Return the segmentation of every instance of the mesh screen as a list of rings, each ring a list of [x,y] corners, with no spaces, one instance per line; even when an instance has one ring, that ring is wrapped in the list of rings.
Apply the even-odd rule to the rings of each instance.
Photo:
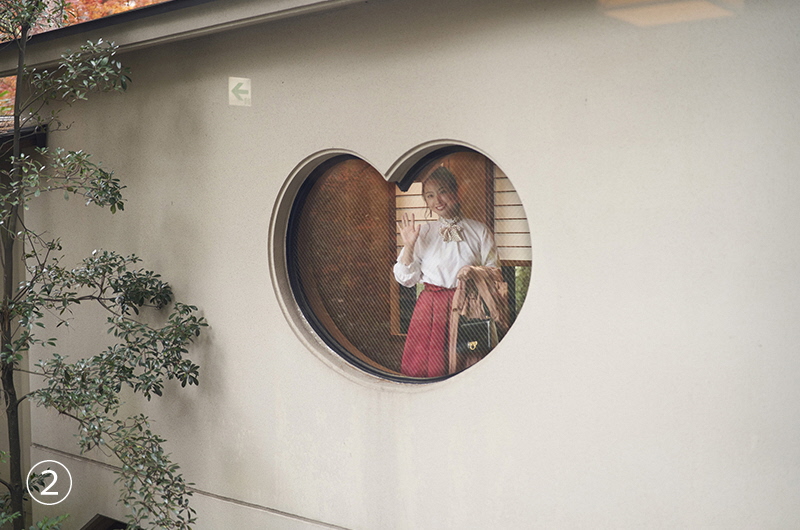
[[[298,199],[291,222],[294,228],[287,244],[293,247],[288,254],[295,274],[294,288],[306,316],[329,345],[350,361],[370,371],[393,378],[402,378],[401,365],[409,319],[413,311],[420,288],[403,288],[395,281],[392,270],[401,246],[396,220],[409,211],[421,222],[435,222],[435,217],[425,206],[420,183],[413,184],[408,192],[402,192],[362,159],[347,158],[317,172],[310,177]],[[457,176],[463,216],[478,220],[492,229],[495,220],[496,172],[494,165],[481,154],[465,150],[440,157],[417,169],[417,180],[421,180],[438,166],[448,167]],[[520,304],[519,289],[513,289],[509,300],[513,315]],[[512,280],[519,274],[505,272],[503,276]],[[503,174],[504,190],[510,186]],[[519,259],[512,266],[520,267]]]

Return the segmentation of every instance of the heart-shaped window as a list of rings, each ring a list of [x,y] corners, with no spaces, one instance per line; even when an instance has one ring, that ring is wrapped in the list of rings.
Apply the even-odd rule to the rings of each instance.
[[[351,155],[334,156],[315,168],[298,189],[289,218],[286,242],[287,273],[295,300],[314,331],[330,348],[359,368],[389,379],[420,382],[441,380],[471,366],[486,356],[506,334],[524,301],[530,279],[531,247],[527,220],[521,202],[509,179],[485,156],[469,148],[441,148],[419,159],[396,183],[388,181],[366,161]]]

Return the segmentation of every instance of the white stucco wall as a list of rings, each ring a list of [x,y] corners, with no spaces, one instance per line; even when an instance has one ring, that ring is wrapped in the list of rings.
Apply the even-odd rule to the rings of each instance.
[[[100,246],[135,253],[172,283],[179,298],[200,306],[211,327],[194,352],[203,369],[200,387],[172,393],[149,409],[188,479],[196,484],[200,529],[345,527],[350,529],[621,528],[790,528],[800,520],[800,430],[796,405],[800,400],[800,240],[800,99],[800,5],[792,1],[748,2],[735,17],[644,29],[606,17],[592,2],[516,2],[387,0],[126,54],[134,79],[128,94],[99,97],[68,112],[76,125],[51,143],[89,151],[126,181],[128,201],[124,213],[113,215],[54,199],[28,219],[60,236],[76,258]],[[383,173],[415,146],[441,139],[464,141],[487,153],[511,178],[525,205],[533,238],[534,272],[527,303],[505,341],[481,364],[445,382],[421,387],[379,382],[311,352],[286,320],[270,276],[267,244],[273,210],[288,176],[311,154],[335,148],[357,152]],[[57,455],[75,471],[75,493],[61,506],[81,523],[97,512],[120,515],[107,496],[113,476],[106,470],[49,450],[75,451],[67,424],[33,411],[33,458]],[[252,78],[252,107],[228,106],[228,76]]]

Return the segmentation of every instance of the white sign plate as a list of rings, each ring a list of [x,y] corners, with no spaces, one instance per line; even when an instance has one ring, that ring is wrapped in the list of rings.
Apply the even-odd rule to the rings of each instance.
[[[229,105],[234,106],[251,106],[251,81],[249,78],[229,77],[228,89]]]

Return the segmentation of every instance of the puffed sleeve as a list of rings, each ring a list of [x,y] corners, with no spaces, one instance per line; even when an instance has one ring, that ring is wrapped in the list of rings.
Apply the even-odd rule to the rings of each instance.
[[[397,282],[405,287],[412,287],[421,281],[421,273],[420,262],[416,259],[409,265],[405,265],[398,260],[395,264],[393,269],[395,278]]]
[[[484,224],[481,236],[481,243],[482,265],[490,267],[499,267],[499,260],[496,245],[491,231]]]
[[[397,282],[405,287],[412,287],[422,281],[422,272],[421,257],[425,252],[428,247],[425,242],[428,236],[431,224],[423,224],[420,229],[420,233],[415,244],[413,253],[414,257],[413,261],[409,265],[405,265],[399,261],[399,255],[393,269],[395,278]]]

